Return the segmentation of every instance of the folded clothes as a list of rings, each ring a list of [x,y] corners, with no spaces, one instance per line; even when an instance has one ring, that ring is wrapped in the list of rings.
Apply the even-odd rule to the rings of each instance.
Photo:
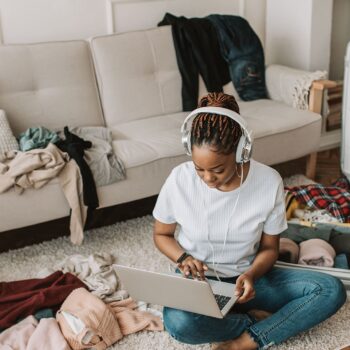
[[[350,254],[350,232],[348,233],[340,233],[332,235],[330,240],[329,242],[333,247],[335,250],[337,254],[343,254],[341,253]]]
[[[281,238],[280,241],[279,253],[279,257],[278,260],[279,260],[291,263],[296,263],[298,262],[299,254],[299,246],[295,242],[288,238]]]
[[[328,267],[332,267],[334,264],[334,259],[336,255],[335,251],[331,245],[325,241],[321,239],[310,239],[300,243],[300,251],[298,264],[307,265],[321,266]]]
[[[327,223],[336,223],[340,222],[339,220],[331,215],[325,210],[318,210],[320,209],[315,210],[303,209],[298,208],[293,211],[293,217],[299,218],[299,219],[310,222]]]
[[[332,225],[326,225],[311,227],[305,226],[298,224],[294,224],[288,223],[288,228],[281,233],[281,238],[288,238],[292,240],[297,243],[299,243],[310,239],[315,238],[321,239],[328,242],[332,236],[334,229]]]
[[[335,257],[334,262],[334,267],[337,268],[345,269],[349,269],[349,265],[348,261],[347,256],[346,254],[339,254]]]

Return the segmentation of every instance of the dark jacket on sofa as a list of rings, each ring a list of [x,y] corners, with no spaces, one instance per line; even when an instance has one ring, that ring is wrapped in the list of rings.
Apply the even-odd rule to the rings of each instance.
[[[222,55],[228,64],[231,78],[237,92],[242,100],[246,101],[267,98],[265,79],[265,68],[263,47],[258,37],[247,21],[243,18],[238,16],[224,15],[211,15],[206,17],[212,22],[216,29],[219,37],[219,41]]]
[[[168,25],[172,25],[172,32],[178,65],[182,79],[182,93],[183,111],[189,111],[197,108],[199,87],[198,74],[202,76],[208,92],[221,92],[224,85],[231,81],[227,64],[221,54],[217,34],[213,25],[208,19],[202,18],[194,18],[188,19],[185,17],[177,17],[171,14],[166,13],[163,19],[157,26]]]

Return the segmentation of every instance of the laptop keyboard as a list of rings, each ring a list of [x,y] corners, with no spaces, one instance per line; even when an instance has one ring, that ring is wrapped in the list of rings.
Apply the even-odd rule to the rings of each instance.
[[[232,298],[230,297],[225,296],[221,295],[215,294],[214,293],[215,299],[218,305],[220,310],[222,310],[229,301]]]

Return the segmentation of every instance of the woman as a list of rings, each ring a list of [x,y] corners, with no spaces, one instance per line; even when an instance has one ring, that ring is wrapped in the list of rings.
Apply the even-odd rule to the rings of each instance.
[[[202,279],[209,277],[236,284],[234,293],[239,297],[234,307],[225,318],[220,319],[164,307],[164,324],[167,331],[177,340],[188,344],[214,343],[212,349],[237,349],[241,350],[264,349],[274,344],[278,344],[302,331],[310,328],[331,316],[342,306],[346,299],[345,288],[339,280],[329,275],[307,271],[273,268],[279,253],[279,235],[287,226],[285,214],[284,191],[281,177],[275,170],[249,158],[242,162],[236,162],[241,158],[236,156],[237,145],[242,135],[242,129],[236,121],[227,116],[210,113],[202,113],[195,116],[192,122],[190,148],[192,160],[176,167],[165,182],[159,195],[153,214],[155,218],[154,241],[158,249],[177,265],[184,276]],[[239,114],[239,108],[233,96],[220,93],[210,93],[199,102],[199,107],[221,107]],[[178,223],[180,228],[177,238],[173,237]]]

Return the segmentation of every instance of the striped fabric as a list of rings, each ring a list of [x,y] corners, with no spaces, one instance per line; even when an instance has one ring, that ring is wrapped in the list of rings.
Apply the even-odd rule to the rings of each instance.
[[[209,188],[200,178],[196,172],[192,161],[184,163],[173,169],[161,190],[153,214],[158,221],[168,224],[177,222],[180,226],[180,231],[177,238],[180,245],[189,253],[196,258],[206,263],[210,269],[207,275],[215,275],[214,269],[223,277],[232,277],[246,271],[250,266],[258,250],[262,232],[273,235],[278,234],[287,228],[284,199],[283,184],[280,175],[273,169],[251,159],[249,172],[241,187],[229,192],[224,192],[214,188]],[[234,209],[238,197],[238,201],[235,210]]]

